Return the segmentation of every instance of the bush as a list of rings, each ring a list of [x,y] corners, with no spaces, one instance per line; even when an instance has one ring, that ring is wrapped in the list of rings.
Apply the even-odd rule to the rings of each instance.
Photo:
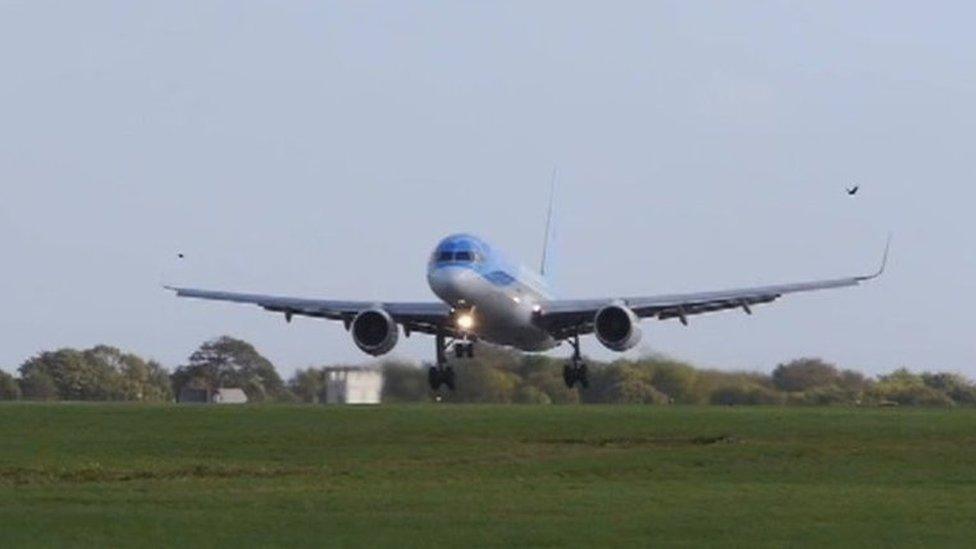
[[[918,406],[932,406],[941,407],[954,405],[953,400],[942,391],[926,385],[924,377],[913,373],[902,367],[888,375],[879,376],[879,381],[867,393],[870,399],[879,402],[891,402],[899,405]]]
[[[708,399],[711,404],[732,406],[733,405],[764,405],[781,404],[785,402],[785,397],[775,391],[763,386],[750,384],[751,385],[738,385],[721,387],[713,392]]]
[[[563,361],[549,358],[542,355],[523,355],[514,371],[522,380],[522,383],[533,387],[548,396],[550,402],[560,404],[579,403],[579,391],[566,387],[562,375]]]
[[[552,404],[551,398],[545,393],[530,385],[520,385],[516,391],[515,395],[514,402],[521,404]]]
[[[877,402],[889,402],[904,406],[950,407],[954,405],[953,400],[943,393],[923,385],[899,385],[879,383],[870,393],[870,397]]]
[[[656,389],[652,384],[652,370],[645,364],[618,361],[607,366],[599,366],[590,368],[591,387],[582,393],[582,397],[585,402],[604,403],[640,404],[665,404],[669,402],[668,396]]]
[[[797,399],[791,400],[791,404],[817,405],[819,406],[826,405],[855,404],[859,402],[860,392],[848,390],[837,386],[829,386],[825,387],[817,387],[796,395]]]
[[[524,379],[524,383],[537,389],[541,392],[547,395],[551,403],[560,404],[575,404],[580,402],[580,394],[578,390],[566,386],[562,376],[562,365],[553,365],[549,372],[540,372],[532,374]]]
[[[953,400],[955,403],[965,405],[972,405],[976,404],[976,386],[966,378],[958,374],[946,373],[924,373],[921,376],[923,382],[926,386],[941,392]]]
[[[421,402],[429,400],[427,375],[426,368],[414,366],[409,364],[393,362],[383,364],[382,370],[384,374],[381,401],[386,402]]]
[[[21,396],[21,390],[15,378],[11,375],[1,370],[0,371],[0,401],[5,400],[18,400]]]
[[[693,392],[697,377],[695,369],[688,365],[676,362],[660,362],[655,365],[651,382],[654,387],[674,402],[683,403],[692,403],[697,400]]]
[[[516,374],[485,364],[476,359],[460,365],[455,365],[457,389],[454,393],[445,396],[446,400],[457,402],[480,403],[513,403],[515,396],[515,392],[520,380]]]

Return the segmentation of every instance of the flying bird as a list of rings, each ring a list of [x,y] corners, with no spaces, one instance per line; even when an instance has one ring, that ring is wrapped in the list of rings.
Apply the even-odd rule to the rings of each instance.
[[[858,191],[860,186],[856,185],[854,186],[846,189],[847,194],[851,196],[855,195]]]
[[[178,253],[177,255],[179,259],[184,259],[185,257],[186,256],[182,253]]]

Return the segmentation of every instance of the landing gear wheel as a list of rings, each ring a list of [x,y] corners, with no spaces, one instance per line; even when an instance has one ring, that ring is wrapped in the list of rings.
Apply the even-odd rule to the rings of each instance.
[[[428,371],[428,382],[431,390],[435,391],[438,390],[441,384],[441,375],[440,368],[431,366]]]
[[[446,354],[450,346],[447,342],[443,330],[438,330],[435,337],[436,365],[431,367],[428,372],[428,383],[432,391],[438,391],[442,385],[446,384],[451,391],[455,390],[455,374],[453,368],[447,365],[447,359]],[[455,352],[460,359],[462,348],[455,343]],[[439,395],[436,399],[440,400]]]
[[[588,376],[588,370],[585,363],[579,365],[576,369],[576,380],[580,383],[581,388],[585,389],[589,387]]]
[[[451,391],[455,391],[455,382],[456,378],[454,368],[448,365],[443,372],[442,378],[443,382]]]
[[[456,378],[455,372],[453,368],[449,366],[445,367],[438,367],[434,366],[429,368],[428,375],[428,382],[431,390],[436,391],[440,389],[441,385],[446,385],[452,392],[456,386],[455,382]]]
[[[570,364],[566,364],[563,369],[563,378],[565,383],[568,388],[573,388],[574,384],[576,380],[575,374],[575,370]]]
[[[471,342],[458,342],[453,344],[455,357],[456,359],[469,358],[469,359],[474,358],[474,344]]]

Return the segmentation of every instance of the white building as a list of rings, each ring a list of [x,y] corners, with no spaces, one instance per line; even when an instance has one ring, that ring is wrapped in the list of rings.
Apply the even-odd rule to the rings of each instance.
[[[329,367],[324,369],[326,385],[325,398],[325,404],[380,404],[383,381],[383,373],[378,367],[359,366],[357,367]]]
[[[247,396],[243,390],[239,388],[220,388],[215,390],[211,398],[211,401],[216,404],[243,404],[248,402]]]
[[[248,402],[247,396],[243,390],[239,388],[221,388],[212,390],[204,388],[195,388],[184,386],[179,392],[177,396],[177,402],[182,403],[189,403],[204,404],[208,403],[217,404],[243,404]]]

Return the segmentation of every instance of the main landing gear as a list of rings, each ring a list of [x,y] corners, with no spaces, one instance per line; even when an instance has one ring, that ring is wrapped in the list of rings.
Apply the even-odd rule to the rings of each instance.
[[[581,388],[585,389],[589,386],[587,365],[581,361],[579,335],[577,332],[569,342],[573,349],[572,363],[564,365],[563,374],[563,379],[568,388],[573,388],[577,382]]]
[[[452,346],[457,359],[474,357],[474,343],[466,340],[456,340],[448,342],[443,333],[438,333],[435,338],[436,350],[436,366],[429,367],[428,376],[428,382],[431,389],[435,391],[445,384],[451,391],[455,390],[455,370],[447,364],[447,352]]]
[[[433,366],[429,368],[428,375],[428,382],[431,389],[435,391],[439,389],[441,385],[446,385],[452,392],[455,388],[455,374],[454,369],[450,366]]]

